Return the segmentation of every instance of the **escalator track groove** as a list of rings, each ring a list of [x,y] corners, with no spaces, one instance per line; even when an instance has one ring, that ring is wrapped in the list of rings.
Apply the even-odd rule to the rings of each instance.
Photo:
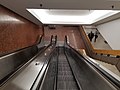
[[[115,87],[108,81],[98,72],[90,65],[86,63],[86,62],[82,57],[78,57],[74,52],[67,48],[65,51],[63,47],[57,47],[57,49],[50,61],[50,63],[46,76],[45,80],[43,82],[42,88],[38,90],[120,90]]]
[[[72,70],[71,72],[71,68],[67,59],[64,53],[64,49],[62,48],[59,48],[59,50],[55,50],[59,52],[54,52],[54,54],[50,61],[48,71],[45,73],[47,73],[43,82],[43,85],[40,86],[42,87],[38,90],[80,90],[75,79]],[[59,54],[56,53],[60,52],[59,53]]]
[[[58,65],[58,69],[57,82],[57,90],[79,90],[78,87],[78,86],[72,72],[68,61],[67,60],[66,56],[65,56],[63,48],[60,48],[59,51]]]

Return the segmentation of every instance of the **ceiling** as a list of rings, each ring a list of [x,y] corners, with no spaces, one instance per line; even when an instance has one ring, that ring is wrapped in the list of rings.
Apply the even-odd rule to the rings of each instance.
[[[82,16],[90,14],[94,11],[92,10],[78,10],[80,11],[76,10],[59,10],[59,11],[55,9],[56,10],[52,10],[50,9],[49,11],[45,11],[50,15],[59,15],[64,16],[62,15],[69,16],[67,15],[73,16],[74,15],[78,16],[78,15]]]
[[[119,13],[120,11],[116,10],[91,10],[93,11],[89,10],[67,10],[63,9],[65,10],[61,9],[26,9],[34,16],[44,24],[80,24],[84,25],[82,24],[90,25],[98,21],[113,15]]]
[[[27,8],[47,9],[65,9],[80,10],[93,10],[100,9],[104,10],[109,9],[107,10],[115,9],[120,10],[120,0],[0,0],[0,4],[6,7],[22,16],[38,25],[42,24],[41,23],[41,22],[29,13],[26,9]],[[116,14],[118,15],[111,16],[110,18],[102,20],[98,22],[97,22],[93,24],[97,24],[105,22],[112,19],[119,18],[120,16],[120,14]],[[84,15],[89,13],[86,12],[81,12],[77,14],[82,14]],[[56,13],[58,14],[62,14],[60,13],[56,11],[57,12],[50,12],[50,14]],[[71,12],[65,13],[64,11],[63,14],[64,12],[67,16],[67,14],[71,14]]]

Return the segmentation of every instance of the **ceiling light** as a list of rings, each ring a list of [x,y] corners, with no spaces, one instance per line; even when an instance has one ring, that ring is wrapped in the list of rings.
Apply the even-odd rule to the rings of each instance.
[[[119,12],[120,12],[120,11],[114,10],[66,10],[50,9],[26,9],[34,16],[44,24],[91,24],[103,19],[115,14]]]

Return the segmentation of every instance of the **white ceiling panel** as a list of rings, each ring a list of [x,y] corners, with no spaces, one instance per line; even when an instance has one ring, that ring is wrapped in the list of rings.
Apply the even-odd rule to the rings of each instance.
[[[26,8],[35,8],[35,9],[37,8],[42,9],[40,8],[45,9],[62,9],[77,10],[95,10],[100,9],[98,10],[102,9],[100,10],[116,9],[120,10],[120,0],[0,0],[0,4],[8,8],[22,16],[35,23],[39,25],[40,23],[40,21],[38,20],[27,11]],[[55,13],[63,15],[61,14],[63,13],[57,12],[53,11],[55,12],[50,12],[50,14],[55,14]],[[68,14],[72,15],[76,14],[73,12],[73,13],[71,12],[65,13],[66,15]],[[87,14],[87,12],[83,12],[82,11],[83,15]],[[42,4],[42,6],[39,5]],[[76,13],[79,14],[81,13]],[[115,7],[112,7],[113,6]]]

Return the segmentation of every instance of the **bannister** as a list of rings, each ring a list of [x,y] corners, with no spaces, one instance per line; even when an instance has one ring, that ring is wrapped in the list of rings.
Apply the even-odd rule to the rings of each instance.
[[[93,63],[90,59],[89,61],[87,57],[87,59],[83,56],[85,55],[83,55],[78,52],[67,43],[67,36],[65,36],[65,41],[64,39],[65,43],[65,48],[67,51],[68,48],[66,48],[68,46],[69,47],[70,51],[74,52],[73,58],[74,57],[79,57],[84,58],[85,62],[86,62],[86,61],[92,65],[101,73],[102,73],[103,76],[104,74],[104,78],[106,78],[108,80],[114,85],[118,86],[119,89],[120,86],[119,79],[117,79],[110,74],[111,73],[106,72],[106,70],[102,68],[98,65],[95,63]],[[120,68],[116,66],[119,70],[120,70]],[[73,54],[72,52],[71,56]],[[119,65],[120,67],[120,64]]]
[[[94,49],[93,45],[92,45],[90,40],[86,34],[84,30],[83,26],[79,27],[82,29],[82,32],[86,40],[89,44],[91,49],[94,50]]]
[[[81,26],[80,25],[80,30],[81,34],[84,34],[82,36],[84,37],[82,37],[85,43],[86,44],[88,44],[85,46],[89,46],[87,48],[88,50],[92,50],[93,53],[98,54],[110,56],[110,55],[119,56],[120,56],[120,50],[106,50],[94,49],[94,48],[90,42],[90,41],[87,36],[85,32],[83,27]],[[82,29],[82,30],[81,31],[81,29]]]
[[[94,52],[97,54],[102,54],[100,53],[108,55],[120,56],[120,50],[106,50],[94,49]]]
[[[79,31],[83,40],[85,47],[85,49],[88,55],[91,56],[92,56],[92,54],[94,50],[94,49],[91,43],[90,42],[90,41],[86,35],[86,34],[82,26],[80,26],[79,29]]]
[[[120,50],[98,50],[93,48],[92,44],[91,44],[89,39],[86,34],[83,27],[81,26],[80,25],[79,30],[81,35],[85,46],[86,54],[91,57],[95,59],[100,60],[107,63],[115,65],[118,69],[120,72]]]

